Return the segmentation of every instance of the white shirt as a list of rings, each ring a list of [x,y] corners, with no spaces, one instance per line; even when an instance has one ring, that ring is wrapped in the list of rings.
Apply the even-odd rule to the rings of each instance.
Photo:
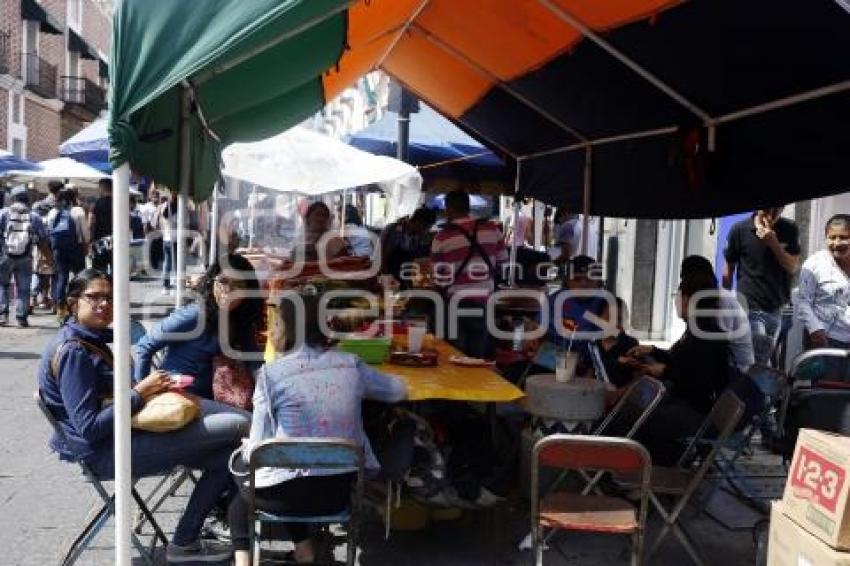
[[[150,225],[153,219],[157,209],[157,205],[150,201],[148,201],[140,206],[139,209],[142,221],[146,228]]]
[[[718,300],[720,309],[724,312],[717,319],[719,327],[725,332],[729,333],[729,348],[733,363],[743,372],[755,363],[754,351],[750,327],[747,314],[738,300],[735,293],[721,288]]]
[[[809,257],[804,263],[800,274],[798,296],[795,312],[796,318],[804,323],[808,333],[824,330],[829,338],[841,342],[850,343],[850,280],[847,275],[837,264],[829,251],[822,250]]]

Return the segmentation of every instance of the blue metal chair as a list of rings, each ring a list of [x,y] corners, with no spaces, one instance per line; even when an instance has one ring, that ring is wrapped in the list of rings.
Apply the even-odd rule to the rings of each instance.
[[[328,438],[292,438],[288,439],[270,439],[259,444],[251,451],[248,466],[248,485],[249,493],[248,504],[249,516],[253,521],[250,542],[254,564],[259,566],[260,558],[261,526],[263,522],[280,523],[345,524],[347,533],[346,564],[351,566],[355,564],[360,515],[363,497],[363,476],[364,460],[362,447],[346,439]],[[279,515],[265,512],[256,508],[255,497],[255,476],[257,468],[278,468],[292,470],[322,470],[340,473],[356,472],[351,501],[348,508],[334,515],[306,516]]]

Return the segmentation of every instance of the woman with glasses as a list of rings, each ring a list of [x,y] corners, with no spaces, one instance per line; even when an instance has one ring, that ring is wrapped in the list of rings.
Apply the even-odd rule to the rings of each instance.
[[[139,379],[150,372],[154,355],[161,350],[166,350],[159,368],[169,372],[193,376],[194,382],[187,390],[203,398],[212,399],[213,358],[220,354],[238,360],[241,354],[259,354],[255,336],[262,315],[263,301],[257,294],[258,282],[252,266],[244,257],[234,254],[224,255],[208,269],[198,285],[196,301],[174,311],[150,330],[134,348],[135,359],[134,376]],[[242,359],[251,370],[259,367],[260,361]]]
[[[69,312],[64,324],[43,355],[37,373],[40,395],[61,428],[64,438],[52,438],[49,445],[63,460],[85,461],[102,481],[114,478],[113,417],[113,356],[108,344],[112,339],[110,327],[113,320],[112,284],[109,275],[90,268],[78,274],[70,283],[66,300]],[[131,463],[134,477],[159,475],[181,465],[203,472],[194,489],[167,550],[168,563],[221,561],[230,557],[231,548],[199,539],[205,517],[231,485],[227,464],[229,454],[249,431],[250,423],[247,416],[219,403],[201,399],[201,417],[177,431],[156,433],[132,430]],[[131,412],[136,414],[152,396],[171,388],[172,382],[167,372],[158,370],[146,374],[133,385],[131,393]]]

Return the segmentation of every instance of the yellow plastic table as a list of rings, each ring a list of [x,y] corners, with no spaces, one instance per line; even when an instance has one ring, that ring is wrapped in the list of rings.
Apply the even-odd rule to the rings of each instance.
[[[463,356],[460,352],[443,340],[437,339],[434,344],[438,354],[438,365],[431,367],[411,367],[398,365],[386,362],[375,367],[381,372],[394,375],[405,381],[408,389],[408,400],[415,401],[441,399],[446,400],[480,402],[509,402],[524,398],[524,392],[488,367],[462,367],[448,361],[451,356]]]

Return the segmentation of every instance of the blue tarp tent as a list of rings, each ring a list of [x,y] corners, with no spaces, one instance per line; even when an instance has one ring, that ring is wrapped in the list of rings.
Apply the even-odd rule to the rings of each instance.
[[[4,174],[8,171],[16,170],[17,171],[30,171],[39,170],[40,166],[37,164],[18,157],[11,153],[6,151],[0,150],[0,174]]]
[[[509,170],[501,158],[472,138],[450,121],[425,104],[420,104],[420,112],[410,114],[409,162],[419,168],[426,184],[440,183],[443,187],[449,180],[467,183],[498,183],[513,187],[513,170]],[[398,114],[389,111],[382,118],[361,131],[349,136],[348,143],[362,150],[378,155],[397,156]]]
[[[59,148],[60,155],[64,157],[70,157],[106,173],[112,172],[108,157],[109,146],[107,130],[108,119],[100,118],[61,144]]]

